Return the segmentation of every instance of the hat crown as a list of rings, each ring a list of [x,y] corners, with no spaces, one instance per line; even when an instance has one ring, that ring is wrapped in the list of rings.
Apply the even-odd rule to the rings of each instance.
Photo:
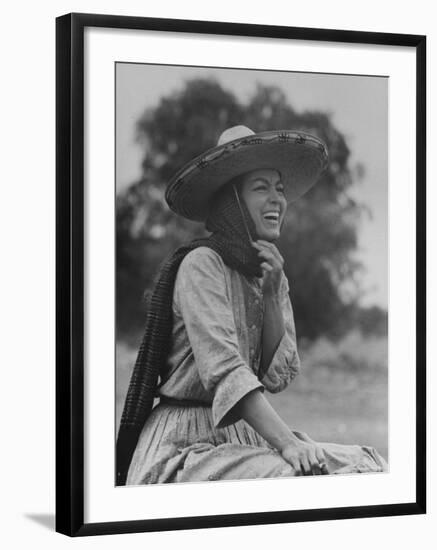
[[[223,131],[218,140],[217,145],[218,147],[234,140],[254,135],[256,133],[247,127],[242,125],[238,125],[227,129]]]

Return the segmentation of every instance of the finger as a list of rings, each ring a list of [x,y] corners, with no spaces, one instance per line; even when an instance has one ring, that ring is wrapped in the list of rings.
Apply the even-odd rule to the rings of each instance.
[[[290,454],[287,453],[286,455],[282,455],[285,461],[289,464],[290,464],[294,471],[296,476],[298,476],[302,475],[302,473],[299,460],[298,459],[296,455]]]
[[[256,242],[257,244],[265,247],[271,249],[277,249],[277,248],[274,244],[274,243],[261,239],[258,239]]]
[[[277,260],[273,253],[267,249],[258,249],[258,255],[263,257],[265,258],[269,258],[273,260]]]
[[[323,450],[318,446],[317,447],[316,445],[315,450],[316,457],[319,463],[325,463],[325,458]]]
[[[311,475],[311,468],[308,460],[306,456],[302,456],[300,459],[301,464],[301,468],[305,476],[306,475]]]
[[[319,462],[316,456],[316,452],[315,448],[309,450],[308,457],[311,468],[312,473],[315,475],[320,475],[321,473],[321,469],[319,463]]]
[[[259,255],[265,258],[279,269],[282,270],[284,265],[284,260],[276,247],[265,241],[258,241],[258,243],[266,243],[264,244],[257,244],[256,246],[254,242],[255,247],[258,251]]]
[[[273,270],[273,266],[266,262],[262,262],[261,264],[261,268],[266,271],[271,272]]]
[[[271,247],[270,247],[268,242],[267,241],[263,241],[257,240],[259,241],[252,241],[252,245],[258,250],[271,250]]]
[[[282,265],[275,255],[274,255],[268,250],[263,249],[265,250],[259,250],[258,252],[258,256],[264,259],[270,263],[271,265],[277,269],[282,269]]]
[[[316,459],[317,458],[320,468],[321,474],[324,475],[329,474],[329,471],[326,464],[326,460],[323,449],[321,447],[317,446],[315,448]]]
[[[259,239],[259,240],[255,242],[260,246],[263,247],[268,250],[283,264],[284,260],[278,249],[275,245],[276,244],[263,240]]]
[[[295,471],[295,475],[297,476],[301,476],[302,474],[299,461],[297,458],[291,458],[290,457],[289,462]]]

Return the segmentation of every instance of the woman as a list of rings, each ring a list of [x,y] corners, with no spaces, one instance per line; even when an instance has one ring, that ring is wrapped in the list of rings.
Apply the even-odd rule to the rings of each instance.
[[[386,464],[373,448],[316,443],[303,433],[290,429],[272,408],[262,392],[280,392],[291,382],[300,367],[288,283],[283,271],[283,260],[274,243],[279,237],[288,200],[295,200],[314,184],[327,162],[326,146],[316,138],[289,131],[276,131],[257,134],[242,125],[225,130],[216,147],[188,164],[171,180],[166,193],[167,202],[174,211],[190,219],[204,221],[211,235],[179,249],[161,269],[149,305],[145,333],[128,391],[117,444],[117,483],[127,485],[357,472],[386,471]],[[159,404],[151,411],[154,395],[160,398]]]

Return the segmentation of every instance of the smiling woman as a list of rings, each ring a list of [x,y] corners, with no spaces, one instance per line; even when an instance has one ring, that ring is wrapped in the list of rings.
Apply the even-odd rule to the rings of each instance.
[[[287,201],[284,192],[284,186],[281,180],[281,175],[277,170],[271,169],[262,169],[249,172],[242,177],[239,192],[249,211],[251,217],[255,224],[256,232],[259,238],[269,241],[275,240],[279,238],[287,206]]]
[[[192,220],[203,221],[211,235],[179,248],[162,267],[149,303],[145,330],[127,395],[117,440],[117,484],[160,483],[386,471],[386,463],[372,447],[314,442],[307,434],[288,427],[264,397],[264,391],[279,392],[286,388],[300,370],[293,313],[283,259],[275,244],[280,235],[288,200],[296,200],[314,184],[327,164],[326,146],[313,136],[289,130],[273,131],[257,134],[243,126],[236,126],[221,133],[217,146],[185,165],[169,183],[166,194],[167,203],[178,214]],[[159,404],[152,410],[154,396],[159,397]]]

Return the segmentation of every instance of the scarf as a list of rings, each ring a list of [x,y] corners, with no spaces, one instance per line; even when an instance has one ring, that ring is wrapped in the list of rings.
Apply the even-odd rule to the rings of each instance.
[[[130,463],[142,429],[152,409],[159,375],[165,367],[168,351],[171,347],[170,343],[173,324],[172,313],[173,290],[178,269],[182,261],[189,252],[200,246],[207,246],[219,254],[227,266],[238,271],[247,277],[262,277],[262,272],[257,251],[251,244],[250,235],[256,235],[255,226],[244,202],[239,199],[236,187],[232,184],[228,184],[218,191],[214,199],[206,223],[206,229],[212,233],[209,237],[197,239],[177,249],[165,262],[159,270],[148,304],[146,315],[144,334],[138,351],[125,402],[118,435],[116,452],[117,468],[117,485],[125,485]]]

